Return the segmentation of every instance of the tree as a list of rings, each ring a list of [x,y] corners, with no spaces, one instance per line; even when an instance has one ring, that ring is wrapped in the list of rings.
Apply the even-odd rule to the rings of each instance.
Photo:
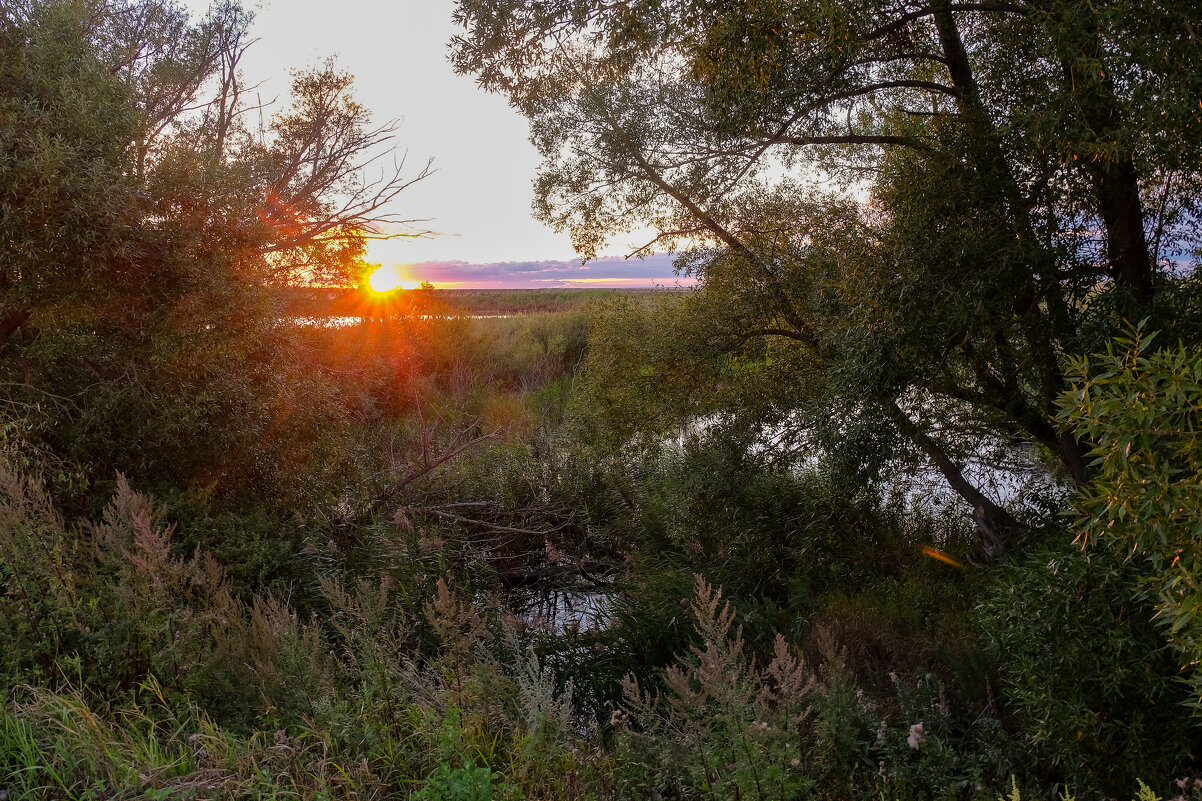
[[[281,284],[310,281],[356,283],[367,238],[406,234],[407,222],[388,212],[386,203],[429,172],[429,165],[410,178],[395,153],[392,123],[377,124],[351,94],[352,78],[329,61],[293,74],[290,105],[266,120],[238,65],[250,42],[251,14],[233,0],[218,2],[198,21],[173,0],[20,0],[0,8],[0,237],[5,255],[0,265],[0,345],[9,379],[3,390],[17,433],[5,439],[6,450],[53,454],[87,474],[111,476],[113,470],[220,483],[240,444],[253,447],[293,391],[326,397],[290,351],[267,289]],[[242,453],[239,465],[255,464]]]
[[[701,294],[742,313],[707,335],[730,355],[763,337],[789,344],[820,368],[803,374],[805,404],[793,386],[780,398],[800,425],[822,433],[831,454],[867,440],[848,432],[875,432],[853,458],[866,470],[910,449],[922,453],[974,509],[983,551],[997,554],[1018,525],[965,476],[955,434],[966,426],[1028,437],[1047,449],[1075,483],[1088,481],[1084,444],[1056,426],[1056,398],[1065,385],[1062,361],[1123,314],[1169,318],[1174,299],[1198,284],[1171,276],[1180,255],[1196,248],[1200,148],[1196,101],[1202,82],[1188,4],[1032,2],[788,2],[554,0],[533,5],[507,0],[460,0],[455,17],[467,32],[452,44],[455,67],[505,95],[526,115],[544,160],[536,185],[536,213],[590,254],[617,232],[649,227],[658,233],[644,248],[683,248],[682,268],[703,278]]]
[[[237,278],[253,284],[301,277],[280,267],[330,271],[342,253],[343,280],[365,239],[406,223],[383,209],[388,202],[429,170],[407,179],[397,161],[371,181],[365,169],[392,154],[393,124],[373,125],[369,111],[351,97],[352,78],[330,62],[292,74],[292,105],[257,128],[248,125],[248,113],[263,107],[248,103],[238,63],[247,48],[251,15],[234,2],[220,2],[199,22],[170,0],[30,0],[7,6],[0,19],[3,32],[5,183],[5,237],[14,258],[6,260],[5,280],[26,303],[69,297],[92,271],[104,271],[108,286],[134,284],[140,292],[172,259],[194,265],[194,272],[214,271],[219,260],[172,256],[180,250],[217,249],[239,265]],[[173,292],[175,275],[165,275]]]

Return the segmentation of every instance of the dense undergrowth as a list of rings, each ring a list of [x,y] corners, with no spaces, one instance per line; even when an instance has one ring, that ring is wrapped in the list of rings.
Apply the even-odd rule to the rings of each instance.
[[[1193,775],[1199,731],[1172,651],[1153,622],[1154,604],[1132,563],[1098,548],[1083,552],[1053,518],[1027,555],[985,572],[964,563],[971,538],[952,521],[916,512],[867,489],[854,493],[824,472],[787,470],[714,427],[650,450],[603,454],[572,439],[587,412],[573,389],[588,320],[568,314],[520,320],[411,322],[386,329],[300,330],[309,353],[340,386],[345,430],[325,432],[343,447],[366,432],[372,447],[342,455],[358,472],[337,494],[258,504],[242,495],[164,490],[165,505],[134,489],[123,475],[88,492],[109,494],[95,513],[63,511],[93,505],[5,464],[0,491],[4,701],[0,788],[26,798],[192,797],[637,798],[993,798],[1014,786],[1033,798],[1059,786],[1081,798],[1123,796],[1141,779],[1167,798],[1171,780]],[[593,617],[544,625],[528,600],[554,587],[606,599]],[[319,465],[317,475],[286,477],[290,487],[331,480]]]

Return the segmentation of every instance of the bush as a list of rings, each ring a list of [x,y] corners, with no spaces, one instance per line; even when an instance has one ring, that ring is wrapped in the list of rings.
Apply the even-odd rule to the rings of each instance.
[[[1073,503],[1078,515],[1074,527],[1086,546],[1097,542],[1112,549],[1137,570],[1144,590],[1155,600],[1157,618],[1180,653],[1182,666],[1193,688],[1195,706],[1202,711],[1202,547],[1202,403],[1202,352],[1181,345],[1152,352],[1153,337],[1135,329],[1116,339],[1104,354],[1072,362],[1070,374],[1076,385],[1060,398],[1061,416],[1083,440],[1093,443],[1095,480]]]
[[[1133,786],[1136,778],[1180,775],[1193,764],[1190,750],[1202,731],[1180,704],[1186,698],[1175,661],[1151,621],[1153,608],[1134,591],[1139,577],[1135,568],[1105,550],[1082,551],[1062,535],[1061,543],[1047,545],[1000,572],[979,607],[980,622],[990,650],[1001,665],[1003,708],[1017,730],[1017,738],[1034,759],[1039,780],[1116,795]]]
[[[665,671],[662,694],[649,693],[634,677],[624,681],[624,705],[610,721],[619,731],[619,770],[622,792],[635,797],[673,796],[757,799],[815,797],[957,798],[984,789],[996,776],[996,752],[1002,740],[999,726],[983,716],[968,726],[956,723],[939,682],[931,675],[912,682],[894,677],[898,698],[891,713],[857,688],[846,667],[846,651],[822,637],[821,661],[813,668],[780,635],[776,637],[771,660],[762,669],[748,656],[734,609],[703,579],[697,576],[691,612],[699,641]]]
[[[164,691],[179,699],[192,698],[230,718],[248,723],[261,703],[259,673],[273,657],[279,640],[295,626],[289,609],[266,597],[247,604],[236,598],[222,568],[211,557],[198,551],[186,558],[173,553],[170,527],[164,525],[150,498],[132,490],[123,477],[99,522],[83,520],[68,525],[39,483],[27,481],[0,464],[0,666],[0,673],[13,683],[80,684],[103,699],[125,698],[149,677],[157,677]]]

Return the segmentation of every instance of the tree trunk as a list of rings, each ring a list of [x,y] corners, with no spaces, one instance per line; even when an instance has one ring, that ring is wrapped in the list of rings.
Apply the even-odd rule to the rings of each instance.
[[[1052,338],[1071,333],[1065,330],[1067,310],[1057,286],[1042,291],[1032,282],[1027,280],[1014,296],[1014,310],[1038,373],[1038,386],[1045,417],[1035,408],[1015,419],[1038,441],[1056,452],[1075,483],[1086,483],[1085,449],[1073,436],[1059,433],[1054,422],[1056,398],[1064,386],[1064,378]],[[961,112],[983,146],[975,154],[1002,185],[1018,236],[1034,254],[1044,251],[1035,234],[1031,209],[1004,157],[1001,141],[982,101],[960,33],[948,0],[933,2],[935,25],[953,85],[958,91]],[[1131,291],[1138,299],[1151,297],[1151,273],[1141,279],[1140,270],[1147,271],[1146,244],[1144,238],[1136,177],[1133,167],[1128,174],[1106,175],[1106,193],[1113,198],[1102,214],[1110,229],[1109,214],[1113,215],[1118,233],[1107,235],[1108,247],[1123,257],[1124,282],[1133,281]],[[1040,273],[1051,274],[1055,266],[1050,261],[1036,265]],[[1132,256],[1133,250],[1143,254],[1143,268]],[[1131,231],[1131,220],[1138,219],[1139,223]],[[1118,267],[1112,256],[1112,270]]]
[[[1144,212],[1139,190],[1139,176],[1130,152],[1120,151],[1110,156],[1082,153],[1085,169],[1093,184],[1098,212],[1105,224],[1107,256],[1110,276],[1130,293],[1140,307],[1148,307],[1154,295],[1154,265],[1149,255]],[[1070,107],[1076,109],[1090,136],[1103,146],[1123,141],[1123,116],[1110,72],[1106,69],[1105,52],[1095,18],[1077,8],[1065,9],[1044,1],[1042,7],[1053,23],[1049,32],[1061,62],[1063,90],[1072,100]]]
[[[1099,211],[1106,228],[1106,244],[1110,276],[1129,292],[1141,308],[1146,308],[1152,301],[1154,294],[1153,272],[1144,225],[1144,211],[1139,193],[1138,176],[1131,157],[1127,155],[1118,160],[1102,162],[1091,166],[1090,171],[1098,201]]]
[[[1003,508],[991,500],[965,478],[962,467],[954,462],[943,447],[907,415],[895,401],[890,401],[884,406],[903,434],[916,444],[932,461],[954,491],[973,507],[972,515],[978,539],[978,558],[986,562],[995,560],[1003,554],[1010,540],[1021,530],[1021,525]]]

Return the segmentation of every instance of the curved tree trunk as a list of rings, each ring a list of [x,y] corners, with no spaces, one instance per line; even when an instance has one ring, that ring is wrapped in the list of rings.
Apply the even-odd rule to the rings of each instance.
[[[1055,422],[1056,399],[1064,387],[1064,375],[1053,343],[1055,336],[1065,336],[1067,309],[1057,287],[1042,290],[1029,281],[1014,297],[1014,311],[1038,374],[1039,403],[1028,402],[1016,391],[998,393],[1016,408],[997,407],[1014,415],[1014,419],[1035,439],[1056,453],[1076,485],[1086,484],[1086,448],[1074,436],[1058,432]],[[949,0],[935,0],[934,22],[952,83],[959,93],[958,103],[966,121],[983,144],[977,155],[1001,183],[1018,238],[1025,240],[1033,253],[1042,250],[1035,234],[1030,206],[1004,157],[1000,137],[984,106]],[[1133,284],[1130,290],[1141,303],[1151,298],[1151,273],[1142,278],[1139,271],[1148,269],[1136,177],[1133,168],[1128,172],[1109,170],[1104,178],[1105,194],[1100,190],[1102,213],[1108,228],[1107,246],[1123,257],[1123,272]],[[1039,266],[1039,273],[1051,273],[1051,262]],[[1136,250],[1143,255],[1143,268],[1132,255]],[[1112,257],[1112,272],[1119,269]],[[1110,231],[1111,218],[1116,226]]]
[[[920,426],[912,421],[903,409],[894,401],[889,401],[885,408],[904,436],[916,444],[931,460],[955,492],[973,507],[973,516],[978,542],[978,558],[983,561],[993,561],[1001,556],[1022,527],[1013,516],[986,496],[965,477],[962,466],[955,463],[944,448]]]

